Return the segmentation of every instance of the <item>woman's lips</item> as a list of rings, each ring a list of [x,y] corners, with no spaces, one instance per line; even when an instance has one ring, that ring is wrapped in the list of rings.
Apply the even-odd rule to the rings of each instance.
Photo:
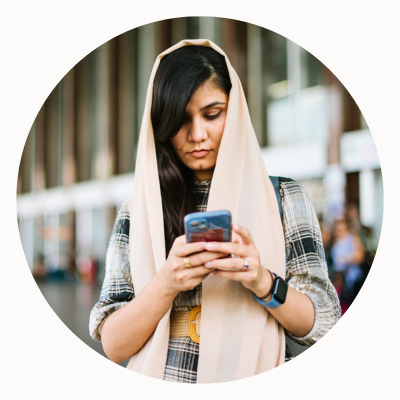
[[[201,150],[199,151],[195,151],[188,153],[191,155],[197,158],[200,158],[205,156],[211,151],[209,150]]]

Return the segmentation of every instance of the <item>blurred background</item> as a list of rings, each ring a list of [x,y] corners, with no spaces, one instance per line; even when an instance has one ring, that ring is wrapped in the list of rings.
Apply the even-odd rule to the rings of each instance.
[[[156,56],[172,45],[183,39],[207,38],[212,40],[225,51],[241,80],[246,96],[253,124],[269,174],[290,177],[300,182],[306,189],[319,217],[330,277],[339,293],[343,314],[353,301],[366,277],[374,257],[381,229],[383,213],[383,185],[378,155],[368,126],[354,100],[332,72],[308,52],[291,41],[269,30],[240,21],[209,17],[187,17],[160,21],[131,30],[98,47],[70,70],[49,95],[34,121],[23,151],[18,177],[17,196],[18,221],[22,245],[30,268],[44,296],[56,313],[71,330],[93,349],[104,355],[101,345],[89,337],[88,324],[90,310],[98,300],[104,273],[106,249],[118,208],[132,194],[136,151],[148,81]]]

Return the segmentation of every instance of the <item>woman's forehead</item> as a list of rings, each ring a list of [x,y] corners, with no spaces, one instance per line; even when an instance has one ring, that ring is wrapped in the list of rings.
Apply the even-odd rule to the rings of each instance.
[[[227,104],[229,98],[227,94],[223,91],[214,85],[205,84],[200,86],[192,96],[186,107],[186,113],[190,110],[199,110],[211,104],[216,103],[220,103]]]

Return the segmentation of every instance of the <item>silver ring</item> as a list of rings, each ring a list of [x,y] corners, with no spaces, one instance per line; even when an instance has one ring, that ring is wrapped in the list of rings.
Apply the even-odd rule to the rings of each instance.
[[[246,271],[249,267],[247,259],[244,259],[244,267],[240,270],[242,271]]]

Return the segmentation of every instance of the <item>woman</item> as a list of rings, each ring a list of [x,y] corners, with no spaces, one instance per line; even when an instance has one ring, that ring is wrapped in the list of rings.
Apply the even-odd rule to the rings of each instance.
[[[333,268],[335,275],[334,281],[338,283],[342,290],[339,291],[343,314],[351,304],[357,295],[357,289],[365,278],[361,265],[365,258],[365,249],[359,237],[350,231],[348,220],[344,218],[339,218],[334,222],[333,231],[333,244],[331,253]]]
[[[104,350],[110,359],[118,363],[132,355],[127,368],[147,375],[170,381],[197,383],[220,382],[243,378],[274,368],[285,361],[285,333],[300,344],[311,345],[326,333],[340,317],[340,309],[335,291],[328,279],[317,219],[304,190],[291,179],[280,179],[284,223],[284,233],[274,189],[268,176],[251,122],[240,81],[222,50],[208,40],[181,41],[160,55],[156,61],[150,80],[139,143],[133,197],[121,209],[117,218],[106,261],[106,275],[100,299],[92,311],[90,329],[93,338],[102,341]],[[183,218],[188,212],[230,209],[233,223],[233,243],[186,243],[183,234]],[[285,301],[276,308],[268,308],[275,296],[271,291],[275,282],[285,282],[277,276],[285,278],[289,285]]]

